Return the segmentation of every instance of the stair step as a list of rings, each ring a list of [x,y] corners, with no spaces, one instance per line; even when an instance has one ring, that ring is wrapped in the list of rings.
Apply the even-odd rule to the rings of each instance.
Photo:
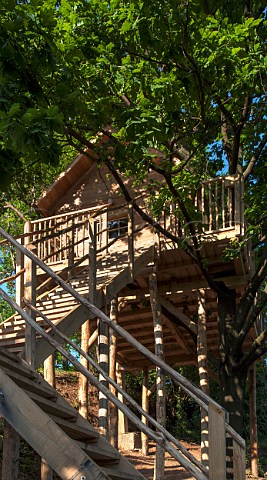
[[[49,399],[42,397],[35,393],[27,390],[27,393],[32,400],[45,412],[53,415],[60,418],[67,419],[71,421],[75,422],[78,416],[78,412],[66,403],[62,404],[60,401],[54,402]]]
[[[111,449],[105,449],[102,444],[101,447],[96,443],[92,443],[88,444],[81,441],[76,441],[76,444],[80,446],[80,448],[86,452],[96,463],[102,467],[109,465],[119,464],[120,460],[120,456],[119,452],[113,451],[109,450]]]
[[[12,370],[6,366],[1,365],[1,367],[4,372],[9,375],[12,380],[25,391],[34,393],[37,395],[56,402],[57,397],[57,393],[52,389],[48,388],[40,383],[39,383],[38,379],[31,379],[25,376],[20,372],[19,373]]]
[[[140,480],[140,476],[142,474],[139,474],[136,470],[136,475],[131,472],[125,472],[125,470],[119,469],[120,465],[115,465],[111,468],[107,466],[101,465],[101,467],[106,474],[112,479],[117,480]],[[141,477],[141,478],[145,478],[143,477]]]
[[[61,427],[63,431],[69,435],[72,439],[80,441],[85,445],[89,444],[87,443],[98,442],[99,434],[86,420],[83,425],[79,416],[76,422],[70,422],[67,420],[51,414],[48,415],[52,418],[57,425]],[[83,448],[86,449],[86,447]]]

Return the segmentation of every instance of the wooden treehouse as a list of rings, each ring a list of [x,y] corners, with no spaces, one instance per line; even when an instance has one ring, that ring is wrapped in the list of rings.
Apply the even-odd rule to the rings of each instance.
[[[1,288],[0,293],[15,308],[15,315],[1,324],[0,339],[0,413],[14,429],[25,439],[62,479],[144,479],[108,441],[108,405],[118,427],[121,442],[127,432],[127,419],[142,433],[142,449],[147,450],[147,438],[152,439],[168,452],[197,480],[226,480],[226,436],[232,437],[234,448],[233,479],[245,480],[245,445],[243,440],[228,424],[227,413],[205,393],[205,388],[198,389],[175,371],[172,367],[192,364],[201,367],[199,363],[205,341],[210,355],[217,356],[217,306],[215,294],[210,290],[200,270],[184,250],[146,224],[124,200],[117,185],[106,176],[105,167],[100,168],[81,154],[41,197],[38,206],[45,217],[25,223],[24,232],[17,241],[1,229],[1,235],[17,249],[16,302],[12,301]],[[252,269],[251,252],[246,248],[237,259],[225,261],[222,254],[232,239],[242,237],[244,232],[243,195],[242,178],[238,175],[217,178],[204,183],[196,199],[196,205],[205,228],[203,250],[210,274],[217,280],[222,280],[240,295],[248,283]],[[208,461],[198,462],[162,425],[162,418],[150,419],[148,412],[147,371],[157,367],[159,382],[162,370],[197,402],[208,425]],[[99,432],[95,429],[62,398],[51,385],[37,373],[36,368],[42,365],[56,349],[69,358],[88,380],[96,385],[100,391],[99,408]],[[68,354],[64,348],[70,337],[82,328],[82,348],[86,351],[98,340],[98,380],[89,372],[87,356],[80,365],[76,355]],[[138,372],[144,370],[143,398],[142,407],[138,406],[139,418],[126,406],[132,402],[124,388],[124,371]],[[175,234],[182,231],[174,213],[176,207],[171,205],[158,221],[167,231]],[[164,397],[158,385],[158,402],[164,402]],[[118,420],[112,408],[113,403],[119,408]],[[140,191],[138,202],[141,206],[144,199]],[[251,339],[257,334],[253,329]]]

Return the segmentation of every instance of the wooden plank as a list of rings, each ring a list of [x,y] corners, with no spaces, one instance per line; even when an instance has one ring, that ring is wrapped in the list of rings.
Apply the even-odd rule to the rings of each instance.
[[[233,480],[246,480],[246,449],[239,444],[239,443],[234,440],[233,441]]]
[[[196,335],[197,333],[197,327],[195,323],[188,317],[183,313],[178,310],[173,304],[164,298],[165,297],[160,296],[160,302],[165,308],[182,322],[186,328],[187,328],[191,331]]]
[[[209,434],[209,480],[226,480],[226,443],[225,420],[225,412],[221,409],[211,403],[210,402],[208,410]]]
[[[0,413],[32,447],[53,469],[63,480],[80,480],[82,475],[89,480],[109,480],[106,475],[63,431],[6,375],[0,369],[0,389],[4,396],[0,404]]]

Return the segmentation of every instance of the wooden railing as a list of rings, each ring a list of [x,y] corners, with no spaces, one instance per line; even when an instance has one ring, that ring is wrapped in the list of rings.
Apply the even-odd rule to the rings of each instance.
[[[242,175],[237,174],[214,178],[203,182],[201,190],[198,195],[197,202],[197,207],[202,215],[202,221],[205,231],[212,233],[233,229],[241,236],[244,232],[244,205],[243,198],[244,192],[243,179]]]
[[[72,362],[108,398],[129,418],[137,425],[140,430],[154,440],[168,452],[198,480],[226,480],[226,435],[230,436],[233,441],[233,480],[245,480],[245,442],[229,425],[226,411],[208,396],[141,344],[130,334],[121,327],[118,323],[114,322],[100,310],[82,296],[31,252],[20,244],[0,227],[0,234],[18,250],[25,259],[24,264],[28,263],[28,269],[29,275],[24,309],[10,298],[4,290],[0,288],[0,295],[25,319],[26,327],[26,339],[25,358],[28,363],[34,366],[36,338],[36,333],[44,337],[53,347],[69,357]],[[35,320],[37,314],[42,316],[53,332],[55,328],[47,318],[40,312],[36,308],[34,280],[37,266],[42,270],[76,300],[80,304],[86,308],[105,325],[109,327],[119,336],[123,338],[139,352],[145,356],[152,363],[161,369],[188,394],[195,400],[201,409],[207,412],[209,429],[209,470],[190,454],[183,449],[178,440],[173,438],[165,429],[156,425],[155,420],[147,417],[147,413],[138,407],[138,411],[160,430],[158,434],[141,422],[139,418],[134,418],[132,412],[115,397],[108,389],[83,367],[78,365],[77,359],[71,355],[52,337],[38,325]],[[97,367],[98,372],[105,378],[106,374]],[[108,382],[114,386],[114,382],[106,376]],[[116,390],[120,391],[118,385]]]
[[[229,175],[218,177],[204,181],[192,202],[196,207],[191,220],[197,236],[204,238],[208,236],[214,238],[222,233],[226,235],[228,231],[233,235],[244,235],[244,203],[243,198],[244,194],[243,177],[240,175]],[[179,207],[174,203],[167,205],[161,220],[162,226],[175,235],[181,237],[188,237],[190,231],[185,221],[180,219],[178,215],[174,213],[179,211]]]

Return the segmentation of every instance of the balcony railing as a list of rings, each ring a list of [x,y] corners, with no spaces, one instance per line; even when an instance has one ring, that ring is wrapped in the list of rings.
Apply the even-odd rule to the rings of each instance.
[[[70,266],[76,262],[89,256],[92,247],[98,256],[104,253],[116,242],[118,238],[128,237],[128,251],[134,251],[133,238],[136,227],[145,223],[139,220],[134,227],[134,218],[131,206],[128,213],[125,205],[115,208],[109,205],[105,205],[101,207],[86,209],[57,215],[32,221],[26,224],[23,239],[25,245],[30,244],[39,258],[49,265],[64,264]],[[195,221],[195,230],[199,235],[216,237],[222,234],[240,235],[244,234],[243,180],[241,175],[230,175],[204,181],[195,199],[195,211],[199,219]],[[159,222],[162,226],[175,235],[186,236],[186,226],[179,221],[177,214],[177,208],[174,204],[165,212]],[[116,208],[122,215],[122,221],[117,213],[114,220],[114,212]],[[145,240],[149,243],[148,233]],[[112,218],[109,217],[112,208]],[[153,243],[153,236],[151,232],[151,240]],[[161,240],[165,240],[161,235]]]

